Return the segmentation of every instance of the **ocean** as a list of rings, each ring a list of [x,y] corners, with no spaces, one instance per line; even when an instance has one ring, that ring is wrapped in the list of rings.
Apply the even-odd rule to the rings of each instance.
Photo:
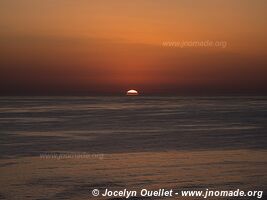
[[[139,96],[102,96],[98,97],[0,97],[0,199],[20,200],[25,199],[47,200],[66,199],[74,200],[87,199],[124,199],[124,197],[104,197],[100,195],[96,198],[92,194],[92,190],[97,189],[102,193],[107,188],[111,190],[133,189],[138,190],[144,188],[152,190],[161,188],[172,189],[178,192],[185,190],[261,190],[266,191],[267,183],[267,97],[256,97],[252,96],[244,97],[231,96],[219,97]],[[164,197],[143,197],[147,199],[168,199]],[[181,195],[170,199],[185,199]],[[257,199],[257,197],[243,197],[242,199]],[[262,199],[267,198],[264,193]],[[190,196],[187,199],[196,199]],[[133,197],[129,199],[138,199]]]

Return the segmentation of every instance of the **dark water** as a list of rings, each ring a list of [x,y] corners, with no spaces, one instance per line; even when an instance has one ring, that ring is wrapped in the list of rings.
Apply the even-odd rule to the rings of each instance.
[[[74,199],[79,197],[76,192],[90,196],[89,192],[83,192],[98,182],[99,188],[107,184],[113,187],[120,186],[143,186],[146,179],[148,185],[153,183],[157,174],[165,178],[156,184],[168,186],[168,179],[173,184],[177,183],[179,174],[175,174],[171,177],[164,176],[162,170],[181,170],[180,164],[176,162],[183,155],[191,155],[201,159],[198,163],[187,163],[187,169],[193,173],[201,167],[202,160],[207,165],[220,156],[221,167],[225,167],[223,152],[234,159],[236,155],[230,152],[236,152],[239,156],[238,166],[230,166],[227,172],[222,172],[230,179],[216,184],[222,186],[234,179],[230,185],[236,186],[253,183],[255,187],[266,187],[266,174],[263,168],[266,164],[266,160],[267,138],[267,97],[262,97],[0,97],[0,124],[1,164],[0,168],[4,173],[9,172],[8,167],[13,165],[15,173],[22,166],[24,162],[28,164],[36,174],[27,171],[27,180],[20,180],[24,188],[39,184],[40,195],[27,191],[28,199]],[[115,165],[121,169],[127,168],[125,162],[127,158],[122,156],[129,154],[136,156],[133,160],[126,161],[133,164],[143,160],[138,166],[149,169],[150,176],[145,175],[146,171],[140,171],[134,182],[131,177],[139,170],[125,171],[123,179],[111,177],[114,172],[99,163],[93,171],[93,164],[87,161],[78,165],[92,170],[90,174],[75,176],[75,173],[66,175],[59,175],[57,170],[63,170],[63,163],[56,163],[54,167],[46,163],[49,170],[40,172],[38,167],[29,165],[36,162],[27,160],[36,158],[44,152],[85,152],[93,154],[102,154],[107,155],[106,165]],[[10,194],[13,191],[18,191],[20,184],[10,181],[10,185],[0,193],[0,198],[20,199],[26,193],[22,191]],[[210,181],[209,185],[216,186],[215,182],[209,179],[201,182],[203,174],[198,179],[194,177],[184,178],[183,186],[206,183]],[[170,162],[169,166],[158,168],[161,159],[165,158],[171,156],[164,162]],[[245,179],[239,178],[255,172],[259,178]],[[235,176],[239,177],[238,181],[229,175],[231,168],[237,170]],[[70,164],[69,168],[78,169],[73,160],[69,160],[64,166]],[[55,184],[53,193],[47,188],[49,184]],[[52,195],[41,198],[43,190]],[[262,155],[259,159],[250,159],[255,155]],[[59,183],[55,180],[62,179],[64,183]],[[169,152],[176,152],[173,157]],[[244,171],[240,170],[244,164]],[[81,179],[83,175],[87,179]],[[114,164],[114,159],[118,161]],[[49,161],[39,161],[44,163]],[[66,189],[71,186],[71,190]]]
[[[51,151],[71,149],[75,151],[93,151],[98,153],[155,151],[178,150],[241,149],[267,149],[267,99],[263,97],[249,97],[241,98],[235,97],[207,98],[157,97],[78,97],[67,98],[63,97],[53,98],[0,98],[0,125],[2,144],[19,143],[13,148],[5,148],[2,156],[13,155],[33,155],[47,150]],[[18,136],[19,132],[26,132],[27,136],[22,135]],[[60,136],[49,134],[52,132],[61,134]],[[42,132],[36,136],[34,132]],[[74,137],[70,142],[69,137]]]

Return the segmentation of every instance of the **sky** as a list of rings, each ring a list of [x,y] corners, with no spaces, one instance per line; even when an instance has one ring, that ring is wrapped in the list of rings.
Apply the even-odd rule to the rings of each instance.
[[[124,94],[129,89],[137,89],[140,94],[147,95],[261,95],[267,95],[267,19],[267,0],[237,0],[233,1],[217,0],[137,0],[133,1],[115,0],[0,0],[0,95],[117,95]],[[214,45],[200,46],[201,42],[208,42]]]

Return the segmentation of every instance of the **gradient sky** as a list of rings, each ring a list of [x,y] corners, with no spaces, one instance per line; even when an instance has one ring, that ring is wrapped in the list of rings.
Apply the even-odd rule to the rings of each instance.
[[[142,94],[152,95],[171,94],[238,94],[248,95],[253,94],[267,94],[267,11],[267,0],[237,0],[233,1],[217,0],[138,0],[132,1],[116,0],[0,0],[0,95],[87,95],[124,94],[127,89],[136,89]],[[215,47],[191,47],[183,48],[162,46],[162,42],[169,41],[177,42],[182,41],[207,41],[227,41],[227,48]]]

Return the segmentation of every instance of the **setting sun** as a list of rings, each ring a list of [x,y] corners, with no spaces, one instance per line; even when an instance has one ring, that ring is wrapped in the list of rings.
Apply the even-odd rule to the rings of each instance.
[[[139,95],[138,91],[134,90],[128,90],[126,94],[128,96],[135,96]]]

